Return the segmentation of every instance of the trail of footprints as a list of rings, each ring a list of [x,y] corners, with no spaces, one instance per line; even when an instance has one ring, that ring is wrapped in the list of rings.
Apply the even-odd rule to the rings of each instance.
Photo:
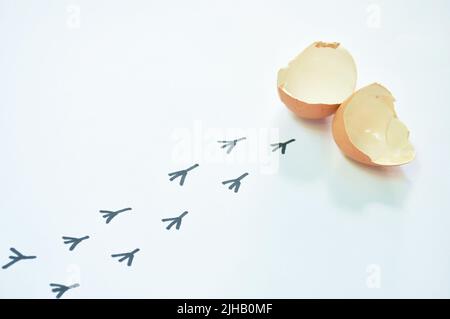
[[[12,260],[1,267],[7,269],[19,261],[36,259],[38,256],[29,255],[25,255],[14,248],[10,248],[12,255],[8,258]],[[141,250],[137,248],[129,252],[118,252],[110,256],[121,263],[126,261],[127,266],[132,266],[135,255]],[[80,286],[77,282],[69,286],[56,283],[50,283],[51,290],[55,295],[57,299],[61,298],[66,292]],[[200,165],[196,164],[188,168],[178,171],[173,172],[168,174],[170,182],[179,178],[179,185],[183,186],[188,173]],[[189,212],[185,211],[178,216],[160,219],[163,223],[167,223],[166,229],[169,230],[174,226],[179,231],[183,219]],[[62,236],[63,243],[69,246],[69,251],[72,251],[79,245],[90,238],[88,235],[80,237],[76,237]],[[107,225],[119,215],[132,210],[132,208],[125,208],[115,211],[103,210],[99,210]],[[222,182],[223,186],[229,184],[228,188],[236,193],[238,192],[242,181],[249,174],[247,172],[234,179],[226,180]],[[229,141],[217,141],[221,144],[221,148],[226,149],[226,153],[230,154],[232,150],[236,147],[237,143],[246,139],[246,137],[242,137],[237,139]],[[287,145],[295,141],[295,138],[290,140],[269,145],[273,147],[272,152],[280,150],[281,154],[285,154]]]

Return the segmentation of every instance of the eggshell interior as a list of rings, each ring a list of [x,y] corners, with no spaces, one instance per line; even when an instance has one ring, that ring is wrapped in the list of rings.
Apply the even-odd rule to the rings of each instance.
[[[284,90],[289,96],[306,103],[319,105],[326,104],[333,105],[340,104],[353,93],[356,84],[357,74],[356,67],[353,59],[349,52],[338,43],[332,43],[316,42],[307,48],[294,59],[289,64],[286,68],[281,69],[278,74],[278,87]]]
[[[393,165],[401,165],[409,162],[415,158],[415,152],[413,147],[409,141],[409,130],[397,117],[394,107],[394,98],[390,92],[382,86],[375,83],[359,90],[353,94],[346,104],[343,115],[344,126],[350,142],[360,151],[369,157],[374,164],[386,166]]]

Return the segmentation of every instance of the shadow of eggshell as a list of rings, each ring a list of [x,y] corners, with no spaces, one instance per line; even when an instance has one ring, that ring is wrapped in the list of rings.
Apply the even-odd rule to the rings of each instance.
[[[397,211],[401,209],[406,199],[411,187],[409,180],[400,167],[379,167],[367,166],[341,157],[336,158],[328,180],[330,196],[335,205],[343,211],[355,211],[359,213],[364,211],[369,206],[375,204],[393,208]]]

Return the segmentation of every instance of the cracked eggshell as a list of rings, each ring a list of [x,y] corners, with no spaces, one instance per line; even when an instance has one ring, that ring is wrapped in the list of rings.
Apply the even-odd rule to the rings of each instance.
[[[409,143],[409,130],[398,118],[394,108],[394,98],[390,92],[384,87],[376,82],[357,91],[353,94],[339,107],[333,120],[332,127],[333,136],[336,143],[344,154],[354,160],[367,165],[376,166],[396,166],[408,163],[414,159],[415,153],[413,146]]]
[[[288,66],[279,70],[277,82],[278,93],[282,102],[293,112],[300,117],[310,119],[318,119],[323,118],[335,113],[340,104],[354,92],[357,76],[356,66],[352,57],[349,52],[338,43],[315,42],[307,48],[289,63]]]

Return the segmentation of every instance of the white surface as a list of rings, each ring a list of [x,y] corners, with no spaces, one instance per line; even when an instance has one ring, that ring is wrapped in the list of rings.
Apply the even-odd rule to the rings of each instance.
[[[0,264],[7,264],[10,246],[39,258],[21,262],[0,272],[0,298],[54,298],[48,283],[82,284],[67,293],[63,298],[125,297],[360,297],[450,297],[449,125],[450,51],[449,25],[450,1],[270,1],[1,1],[0,6],[0,215]],[[334,143],[328,122],[310,123],[295,119],[279,101],[275,90],[277,70],[310,43],[317,40],[341,42],[354,56],[359,72],[358,87],[377,81],[387,86],[397,99],[397,113],[410,129],[412,142],[417,150],[417,160],[405,167],[383,171],[364,168],[344,158]],[[248,136],[227,158],[210,153],[218,149],[217,140]],[[189,174],[183,187],[168,181],[168,173],[189,166],[197,161],[201,166]],[[189,211],[179,231],[167,231],[160,218],[178,216],[184,209]],[[99,209],[118,209],[130,206],[134,209],[105,225]],[[140,248],[131,268],[109,257],[113,253],[129,251]],[[250,172],[236,195],[219,182]],[[61,236],[92,236],[70,253],[62,242]],[[283,157],[270,152],[269,143],[295,138]],[[366,283],[379,278],[379,289]],[[78,7],[80,11],[79,29],[75,16]]]

